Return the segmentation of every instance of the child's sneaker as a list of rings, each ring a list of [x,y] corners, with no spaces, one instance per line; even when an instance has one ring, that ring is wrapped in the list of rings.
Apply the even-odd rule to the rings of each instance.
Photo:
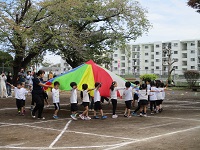
[[[132,115],[133,116],[137,116],[137,113],[133,112]]]
[[[101,119],[106,119],[108,117],[106,116],[102,116]]]
[[[142,115],[145,117],[147,117],[147,114]]]
[[[142,117],[143,115],[141,112],[139,116]]]
[[[151,115],[154,115],[154,112],[151,112]]]
[[[88,116],[87,116],[83,119],[86,120],[90,120],[92,119]]]
[[[54,119],[58,119],[58,116],[54,115],[53,116]]]
[[[127,116],[127,118],[131,118],[131,116]]]
[[[112,115],[112,119],[113,117],[114,119],[118,117],[118,115],[114,114],[116,115]]]
[[[124,113],[124,117],[127,117],[126,113],[125,115]]]
[[[38,119],[45,120],[45,117],[40,117],[42,118],[38,118]]]
[[[99,117],[97,116],[92,117],[95,119],[99,119]]]
[[[73,113],[72,115],[70,115],[73,120],[77,120],[77,119]]]
[[[85,118],[81,113],[79,116],[83,121]]]

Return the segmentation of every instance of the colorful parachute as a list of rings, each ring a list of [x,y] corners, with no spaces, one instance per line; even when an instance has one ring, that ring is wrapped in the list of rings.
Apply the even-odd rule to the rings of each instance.
[[[56,81],[58,81],[60,84],[60,89],[63,90],[67,90],[65,91],[71,90],[70,83],[72,82],[76,82],[78,86],[78,90],[82,90],[82,84],[88,84],[88,89],[90,89],[94,88],[94,86],[95,82],[99,82],[102,83],[100,90],[100,95],[102,96],[109,97],[110,95],[110,89],[109,91],[110,86],[113,81],[116,81],[118,85],[118,87],[125,87],[125,84],[126,80],[120,77],[108,70],[96,64],[91,60],[84,64],[77,67],[73,69],[50,80],[46,82],[47,85],[51,85]],[[122,96],[122,92],[124,91],[119,91],[118,96]]]

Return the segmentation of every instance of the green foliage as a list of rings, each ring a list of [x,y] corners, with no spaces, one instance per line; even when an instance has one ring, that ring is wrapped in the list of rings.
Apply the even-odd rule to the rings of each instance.
[[[190,88],[194,86],[195,86],[195,85],[197,81],[200,77],[200,72],[197,70],[188,70],[184,72],[184,76],[187,81],[188,84]]]
[[[144,75],[140,75],[140,79],[143,81],[146,81],[151,80],[152,81],[158,78],[159,77],[155,74],[142,74]]]
[[[8,53],[6,52],[0,51],[0,65],[4,65],[4,67],[8,67],[12,66],[13,61],[13,57]]]

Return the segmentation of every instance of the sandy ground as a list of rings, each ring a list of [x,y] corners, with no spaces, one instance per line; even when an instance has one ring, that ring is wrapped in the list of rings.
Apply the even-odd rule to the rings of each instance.
[[[106,101],[102,106],[105,114],[109,117],[105,120],[97,119],[93,119],[88,121],[79,119],[76,121],[70,119],[69,93],[63,92],[61,95],[61,109],[59,113],[59,119],[56,120],[52,118],[54,111],[53,105],[44,109],[44,115],[46,119],[44,120],[33,119],[30,114],[30,106],[31,96],[28,96],[26,102],[26,112],[25,116],[21,116],[17,115],[17,112],[14,98],[0,99],[0,149],[4,149],[8,150],[15,149],[23,149],[27,150],[34,149],[62,149],[69,150],[67,149],[113,150],[117,149],[120,150],[131,150],[135,149],[140,150],[170,150],[168,149],[177,150],[200,150],[200,92],[195,92],[179,90],[180,91],[170,91],[166,92],[166,98],[163,105],[164,109],[162,113],[151,115],[148,109],[148,117],[139,117],[135,116],[128,118],[123,117],[125,105],[123,100],[118,100],[117,114],[120,116],[116,119],[112,119],[112,104],[108,105]],[[83,106],[79,106],[79,111],[83,111]],[[51,92],[49,95],[49,100],[51,103]],[[90,113],[91,118],[93,114],[91,110]]]

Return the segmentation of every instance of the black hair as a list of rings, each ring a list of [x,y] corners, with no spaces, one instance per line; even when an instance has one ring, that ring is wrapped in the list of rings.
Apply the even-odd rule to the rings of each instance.
[[[45,71],[44,70],[40,70],[35,74],[38,76],[42,74],[45,74]]]
[[[95,88],[99,86],[99,84],[101,88],[101,85],[100,84],[102,83],[96,82],[95,84]]]
[[[142,84],[140,87],[140,90],[144,90],[147,89],[147,85],[146,84]]]
[[[152,81],[149,79],[145,79],[147,80],[145,81],[150,83]]]
[[[29,72],[32,73],[30,72],[32,71],[27,71],[27,75]]]
[[[155,82],[153,81],[151,81],[150,84],[151,88],[153,86],[155,86]]]
[[[165,86],[165,85],[162,81],[160,84],[161,89],[162,88],[166,87]]]
[[[114,90],[114,86],[116,83],[116,81],[113,81],[110,87],[110,90],[113,91]]]
[[[75,82],[71,82],[70,85],[73,89],[73,86],[77,86],[77,83]]]
[[[161,81],[160,80],[156,80],[156,87],[159,88],[161,84]]]
[[[140,82],[139,81],[135,81],[134,84],[138,85]]]
[[[54,81],[54,86],[58,86],[57,85],[59,86],[60,84],[57,80],[55,83]]]
[[[21,85],[22,87],[22,82],[17,82],[17,85]]]
[[[86,84],[82,84],[82,88],[83,90],[87,90],[88,89],[88,85]]]
[[[126,82],[125,85],[128,89],[131,85],[131,82]]]

